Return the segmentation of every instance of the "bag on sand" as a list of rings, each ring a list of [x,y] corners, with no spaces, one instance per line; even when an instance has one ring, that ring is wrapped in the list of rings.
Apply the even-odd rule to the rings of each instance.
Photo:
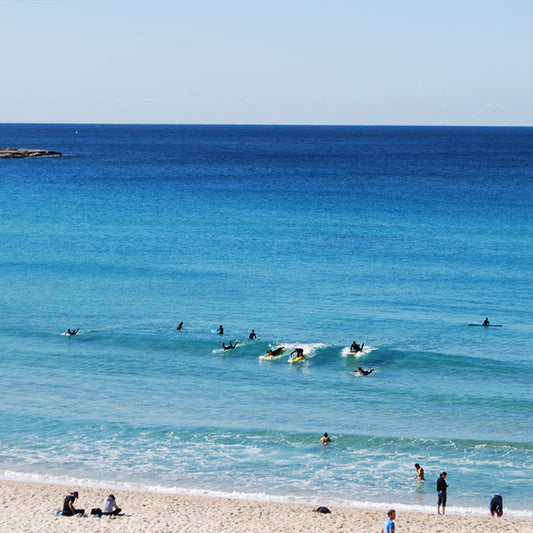
[[[99,508],[93,508],[91,511],[91,515],[94,515],[96,517],[101,517],[102,515],[102,510]]]
[[[330,514],[331,512],[327,507],[321,506],[317,508],[313,511],[320,513],[326,514]]]

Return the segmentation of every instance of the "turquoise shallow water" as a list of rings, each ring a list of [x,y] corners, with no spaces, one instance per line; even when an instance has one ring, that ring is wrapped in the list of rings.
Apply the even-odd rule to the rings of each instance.
[[[236,495],[252,498],[421,509],[434,511],[436,478],[442,469],[448,472],[450,512],[485,513],[492,491],[503,493],[508,516],[533,516],[531,413],[532,409],[531,311],[533,128],[418,128],[33,125],[0,125],[0,145],[60,150],[64,157],[0,161],[1,312],[0,329],[0,471],[3,477],[131,487],[162,491]],[[288,364],[288,352],[301,345],[309,356],[303,364]],[[367,351],[357,359],[345,353],[351,341],[366,341]],[[284,344],[288,349],[280,359],[260,360],[267,349]],[[419,484],[413,481],[415,461],[425,466],[427,482]],[[486,316],[503,328],[468,327]],[[219,343],[240,339],[237,349],[223,353]],[[324,430],[336,439],[327,448],[317,443]],[[352,374],[359,365],[376,371],[366,378]],[[67,327],[81,327],[78,337],[61,336]],[[221,323],[226,329],[223,337],[210,334]],[[252,327],[260,339],[246,339]],[[183,319],[184,331],[174,329]]]

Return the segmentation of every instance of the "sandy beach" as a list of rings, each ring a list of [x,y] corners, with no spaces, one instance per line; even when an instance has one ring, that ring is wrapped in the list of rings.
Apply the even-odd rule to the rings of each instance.
[[[331,515],[313,512],[313,506],[169,494],[163,494],[79,487],[8,481],[0,481],[1,496],[0,515],[1,530],[13,532],[105,532],[109,531],[166,533],[175,532],[276,532],[283,531],[311,533],[315,532],[336,531],[359,533],[379,532],[386,517],[386,511],[330,507]],[[533,521],[503,518],[493,520],[489,517],[441,516],[398,511],[395,523],[398,532],[468,533],[479,532],[533,532]],[[105,498],[112,491],[125,515],[114,518],[76,517],[53,516],[54,510],[61,507],[64,497],[71,490],[77,490],[79,494],[76,507],[85,509],[88,515],[93,507],[102,507]]]

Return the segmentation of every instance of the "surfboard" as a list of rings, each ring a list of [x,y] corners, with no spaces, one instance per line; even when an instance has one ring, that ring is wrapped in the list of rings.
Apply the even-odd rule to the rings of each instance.
[[[216,329],[211,329],[211,333],[214,334],[221,334],[218,329],[218,328]]]
[[[486,325],[480,324],[468,324],[468,326],[486,327],[502,327],[502,325],[490,324]]]
[[[306,354],[302,355],[304,356],[298,356],[291,359],[289,359],[289,363],[295,363],[304,361],[306,357]]]

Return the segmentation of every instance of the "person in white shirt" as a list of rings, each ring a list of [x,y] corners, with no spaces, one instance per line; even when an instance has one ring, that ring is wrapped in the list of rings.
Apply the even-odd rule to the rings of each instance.
[[[113,494],[110,494],[106,499],[104,502],[103,510],[102,515],[111,515],[115,516],[119,514],[121,511],[116,502],[115,498]]]

